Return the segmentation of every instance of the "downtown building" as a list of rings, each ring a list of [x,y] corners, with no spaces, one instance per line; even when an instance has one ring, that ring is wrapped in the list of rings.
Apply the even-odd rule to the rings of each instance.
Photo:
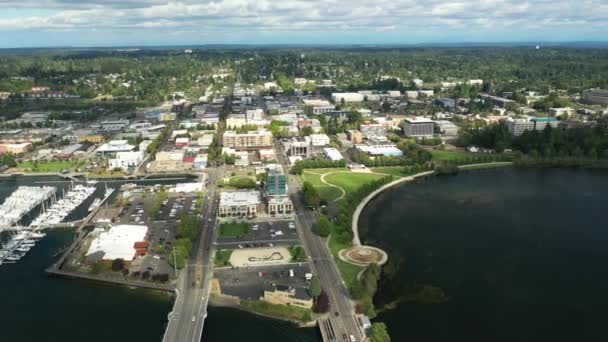
[[[234,131],[226,131],[223,136],[223,146],[232,148],[236,150],[254,150],[262,148],[267,148],[272,146],[272,134],[269,130],[261,129],[260,130],[243,133],[237,133]]]
[[[268,214],[273,215],[283,215],[293,213],[293,204],[288,195],[287,179],[283,167],[278,164],[268,164],[266,171],[266,189]]]
[[[421,138],[429,138],[434,136],[435,124],[432,120],[424,118],[415,117],[413,118],[406,118],[403,123],[403,133],[406,137]]]

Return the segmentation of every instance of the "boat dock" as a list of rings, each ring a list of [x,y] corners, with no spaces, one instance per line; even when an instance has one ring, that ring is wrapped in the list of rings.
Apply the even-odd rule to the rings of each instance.
[[[28,186],[19,186],[0,206],[0,231],[5,230],[10,230],[13,226],[17,225],[21,219],[35,208],[42,204],[50,198],[55,196],[56,188],[49,186],[36,187]]]

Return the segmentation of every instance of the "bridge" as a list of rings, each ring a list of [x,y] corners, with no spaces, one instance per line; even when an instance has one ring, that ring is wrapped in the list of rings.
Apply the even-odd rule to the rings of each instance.
[[[198,239],[195,243],[192,254],[187,265],[180,273],[176,290],[176,299],[172,310],[168,316],[168,324],[162,342],[180,342],[184,341],[197,342],[201,341],[204,324],[207,314],[207,309],[213,271],[212,257],[214,252],[212,244],[215,238],[215,231],[219,199],[217,191],[218,177],[216,172],[210,172],[208,192],[201,210],[201,232]]]

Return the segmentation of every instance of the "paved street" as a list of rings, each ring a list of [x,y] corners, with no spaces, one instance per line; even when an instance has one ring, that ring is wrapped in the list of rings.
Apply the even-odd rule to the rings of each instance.
[[[207,312],[210,283],[213,271],[213,265],[211,261],[213,240],[214,240],[217,207],[219,197],[217,193],[217,169],[210,169],[209,184],[202,210],[202,218],[201,222],[202,228],[200,236],[194,245],[193,252],[188,263],[187,269],[181,271],[178,286],[178,293],[173,310],[169,315],[169,322],[163,340],[165,342],[200,342]]]
[[[329,298],[331,306],[329,319],[336,334],[337,341],[350,341],[350,335],[354,335],[355,341],[364,341],[359,329],[354,314],[354,309],[351,302],[348,291],[342,284],[341,276],[329,251],[326,245],[325,240],[313,233],[312,229],[316,219],[314,213],[305,206],[300,190],[300,186],[295,177],[289,176],[289,181],[288,185],[291,197],[294,204],[294,208],[297,214],[296,219],[298,231],[312,261],[311,267],[318,276],[322,286]],[[289,168],[281,144],[275,144],[278,158],[287,171]]]

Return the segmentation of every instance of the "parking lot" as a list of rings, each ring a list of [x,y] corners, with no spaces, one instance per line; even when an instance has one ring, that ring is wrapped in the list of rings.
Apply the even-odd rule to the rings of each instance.
[[[233,296],[246,300],[252,300],[259,299],[263,294],[264,289],[268,289],[272,284],[299,287],[307,287],[306,273],[311,273],[308,263],[302,263],[300,264],[294,264],[239,268],[218,269],[214,271],[214,276],[219,280],[222,294]],[[294,273],[292,277],[290,270]]]
[[[170,197],[164,202],[159,212],[157,220],[160,221],[164,221],[177,220],[181,215],[185,214],[190,215],[195,213],[195,196],[190,196],[188,197]]]
[[[183,214],[194,214],[196,209],[194,206],[196,195],[175,197],[170,194],[161,207],[155,221],[150,221],[150,215],[155,199],[156,194],[137,192],[132,194],[132,198],[127,206],[123,209],[119,219],[121,224],[148,225],[148,249],[146,255],[132,264],[130,271],[144,273],[146,270],[152,274],[168,274],[173,275],[174,271],[172,266],[168,262],[176,235],[178,220]]]
[[[261,247],[284,246],[289,246],[300,243],[299,242],[295,224],[289,221],[269,221],[267,222],[253,222],[251,234],[241,237],[218,237],[218,241],[217,243],[220,248],[227,249],[250,248]]]

